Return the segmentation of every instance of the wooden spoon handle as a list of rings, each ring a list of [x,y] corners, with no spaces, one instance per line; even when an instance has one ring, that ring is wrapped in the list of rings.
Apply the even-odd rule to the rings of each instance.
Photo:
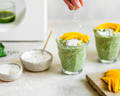
[[[51,36],[53,32],[51,31],[48,36],[44,46],[43,48],[43,52],[44,51],[46,47]]]

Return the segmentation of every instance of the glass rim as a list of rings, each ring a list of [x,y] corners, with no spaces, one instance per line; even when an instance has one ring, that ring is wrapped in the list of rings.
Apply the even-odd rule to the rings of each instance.
[[[0,10],[4,10],[14,8],[15,7],[15,3],[12,1],[0,1],[0,5],[4,4],[5,3],[11,4],[11,5],[5,8],[0,8]]]

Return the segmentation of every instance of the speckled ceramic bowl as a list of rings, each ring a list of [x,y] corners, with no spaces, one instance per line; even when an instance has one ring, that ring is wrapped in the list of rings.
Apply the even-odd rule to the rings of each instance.
[[[30,71],[37,72],[47,70],[50,66],[52,64],[53,56],[51,53],[45,50],[44,52],[46,52],[50,57],[50,58],[43,60],[40,62],[34,63],[29,61],[24,58],[25,57],[32,53],[32,54],[36,54],[34,53],[42,51],[41,49],[33,49],[35,50],[28,51],[23,53],[20,57],[20,59],[25,69]],[[32,58],[32,57],[31,56],[31,58]]]

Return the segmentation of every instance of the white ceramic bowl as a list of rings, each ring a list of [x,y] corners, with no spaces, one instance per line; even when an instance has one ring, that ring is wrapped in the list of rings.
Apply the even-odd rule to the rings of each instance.
[[[49,52],[45,50],[44,52],[46,52],[50,57],[50,58],[42,60],[41,62],[37,62],[35,63],[34,61],[34,63],[27,60],[24,58],[26,57],[30,54],[36,54],[36,52],[40,52],[43,50],[41,49],[33,49],[35,50],[28,51],[23,53],[20,57],[20,59],[22,63],[26,70],[32,71],[35,72],[43,71],[48,69],[52,63],[53,57],[53,55]],[[32,58],[32,57],[31,56],[31,58]]]
[[[12,63],[2,63],[4,64],[8,64],[13,65],[11,64],[16,65],[19,67],[19,71],[13,74],[8,74],[0,73],[0,80],[5,81],[14,81],[18,79],[18,77],[19,79],[22,74],[23,70],[23,69],[21,65]],[[0,66],[2,65],[1,63]]]

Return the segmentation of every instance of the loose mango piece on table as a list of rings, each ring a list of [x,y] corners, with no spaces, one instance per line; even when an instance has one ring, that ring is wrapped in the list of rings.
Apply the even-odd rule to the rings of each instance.
[[[104,77],[101,78],[104,82],[108,84],[108,90],[111,91],[115,92],[115,93],[120,91],[120,70],[118,69],[113,69],[111,70],[107,70],[109,71],[105,72]]]

